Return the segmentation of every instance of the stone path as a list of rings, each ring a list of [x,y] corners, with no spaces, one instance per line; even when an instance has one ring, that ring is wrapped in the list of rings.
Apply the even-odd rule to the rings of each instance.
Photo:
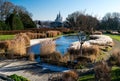
[[[26,61],[12,60],[3,60],[5,61],[0,61],[0,74],[10,75],[15,74],[26,77],[27,78],[31,81],[47,81],[48,79],[48,73],[45,73],[41,67],[36,66],[37,63],[36,62]]]

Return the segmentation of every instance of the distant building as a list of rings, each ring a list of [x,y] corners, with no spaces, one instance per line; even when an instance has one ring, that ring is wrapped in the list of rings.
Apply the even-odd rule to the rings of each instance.
[[[51,22],[50,26],[55,28],[58,27],[62,27],[63,25],[62,21],[62,17],[60,13],[60,11],[58,15],[57,13],[57,16],[54,22]]]

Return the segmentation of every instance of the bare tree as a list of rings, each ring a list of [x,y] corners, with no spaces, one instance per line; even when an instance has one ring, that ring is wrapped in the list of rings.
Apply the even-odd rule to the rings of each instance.
[[[82,30],[86,30],[90,31],[91,30],[92,31],[95,27],[96,29],[96,27],[98,23],[98,22],[97,18],[87,14],[84,13],[86,12],[75,12],[69,15],[68,16],[66,19],[66,24],[70,27],[74,29],[74,28],[77,29]]]
[[[14,8],[14,5],[10,2],[3,0],[1,0],[2,3],[0,5],[0,16],[1,20],[4,20],[8,17],[6,16],[10,16],[8,15],[13,12]]]
[[[15,11],[19,14],[26,14],[30,16],[31,18],[32,16],[33,15],[29,12],[28,12],[26,8],[22,6],[18,6],[16,5],[14,9],[15,9]]]

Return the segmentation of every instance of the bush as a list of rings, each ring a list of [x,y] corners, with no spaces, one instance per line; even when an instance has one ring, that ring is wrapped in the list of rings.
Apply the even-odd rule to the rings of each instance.
[[[31,81],[26,78],[22,76],[19,76],[15,74],[11,75],[8,77],[12,79],[15,81]]]

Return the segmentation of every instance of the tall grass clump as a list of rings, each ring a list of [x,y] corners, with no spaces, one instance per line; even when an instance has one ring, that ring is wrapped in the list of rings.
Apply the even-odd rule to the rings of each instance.
[[[56,51],[54,52],[49,55],[49,59],[53,61],[59,61],[63,58],[62,57],[61,53],[60,53]]]
[[[64,72],[62,76],[62,80],[65,81],[77,81],[78,77],[78,74],[76,72],[72,71],[67,71],[69,72]]]
[[[57,35],[61,35],[61,32],[59,31],[47,31],[46,33],[48,38],[49,37],[56,37]]]
[[[35,59],[35,54],[34,53],[30,53],[29,55],[29,59],[30,61],[34,61]]]
[[[20,39],[11,40],[10,42],[10,46],[8,46],[7,52],[10,54],[23,56],[26,55],[26,46],[25,42],[23,38],[18,38]]]
[[[13,56],[13,55],[17,56],[15,55],[20,56],[25,56],[26,54],[26,47],[30,45],[30,40],[28,36],[24,33],[19,33],[21,34],[17,34],[13,40],[7,40],[3,42],[0,43],[0,49],[4,49],[5,50],[5,54],[6,52],[8,56]]]
[[[119,49],[117,49],[113,51],[111,57],[110,56],[108,63],[109,61],[111,65],[116,65],[120,66],[120,53]]]
[[[103,61],[101,62],[96,63],[95,68],[94,66],[95,77],[95,81],[111,81],[111,67],[109,67],[107,63]]]
[[[56,46],[55,41],[51,40],[46,40],[48,41],[44,41],[41,43],[40,52],[40,57],[41,57],[43,61],[48,60],[59,62],[61,61],[62,57],[61,53],[57,52],[56,50]]]
[[[100,51],[98,46],[94,45],[88,47],[86,46],[85,45],[82,49],[82,56],[80,50],[81,49],[76,49],[72,48],[67,51],[71,54],[70,55],[74,57],[74,59],[77,59],[79,61],[83,61],[88,59],[88,61],[94,62],[97,58],[99,55]],[[81,58],[81,59],[80,60],[80,58]]]
[[[30,39],[34,39],[34,34],[30,32],[26,32],[26,34]]]
[[[40,43],[41,47],[40,48],[40,54],[43,55],[51,54],[51,53],[55,52],[56,48],[56,46],[55,41],[51,40],[46,40],[48,41],[42,41],[44,42]]]
[[[15,39],[15,40],[20,39],[22,38],[24,41],[27,47],[28,46],[30,45],[30,40],[29,36],[25,33],[18,33],[20,34],[16,34]]]

